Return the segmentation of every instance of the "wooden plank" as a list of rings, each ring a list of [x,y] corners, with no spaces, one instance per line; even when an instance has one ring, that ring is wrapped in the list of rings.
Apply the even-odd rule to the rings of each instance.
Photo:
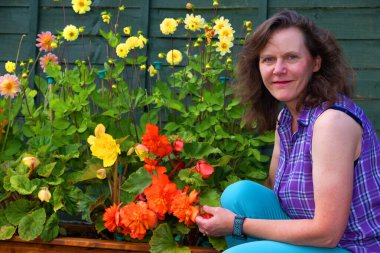
[[[345,55],[346,55],[347,60],[350,65],[357,69],[380,69],[380,40],[339,40],[339,42]]]
[[[379,134],[380,132],[380,112],[379,107],[380,109],[380,99],[367,100],[355,99],[354,100],[364,111],[374,127]]]
[[[15,60],[17,53],[19,43],[21,36],[21,34],[8,35],[6,34],[0,34],[0,42],[1,40],[0,47],[0,61],[15,61]],[[19,59],[22,59],[27,60],[29,56],[29,44],[28,46],[25,42],[26,40],[27,42],[29,34],[24,38],[24,42],[21,46],[20,52]]]
[[[117,8],[122,5],[123,5],[128,8],[141,6],[141,1],[139,0],[92,0],[91,9],[96,9],[100,7],[103,8]],[[45,0],[41,0],[41,6],[52,7],[62,7],[62,6],[66,7],[70,7],[72,6],[71,1],[65,1],[67,0],[59,1]]]
[[[196,12],[201,9],[214,9],[216,8],[212,6],[212,1],[198,0],[191,0],[193,1],[185,0],[168,0],[164,1],[160,0],[152,0],[152,8],[157,8],[180,9],[185,9],[188,2],[192,3]],[[257,7],[255,8],[262,6],[262,4],[263,0],[254,0],[256,1],[248,0],[235,0],[233,1],[219,1],[219,5],[217,9],[222,9],[226,8],[231,9],[242,9],[248,7]]]
[[[318,25],[327,29],[334,33],[337,39],[380,39],[380,18],[380,8],[358,8],[332,9],[300,8],[302,9],[290,8],[302,14],[307,16]],[[270,9],[270,16],[281,10],[279,9]]]
[[[30,0],[14,0],[10,1],[0,1],[0,7],[26,7],[30,6]]]
[[[371,99],[376,98],[380,99],[380,71],[375,69],[371,69],[373,70],[356,70],[357,76],[356,92],[356,96],[366,99],[367,98]]]
[[[0,9],[0,34],[15,34],[28,33],[29,31],[29,26],[28,19],[30,14],[29,13],[29,6],[13,7],[15,6],[9,7],[5,7],[1,6]]]
[[[376,7],[380,7],[380,2],[377,0],[364,0],[366,1],[360,0],[271,0],[269,3],[271,8],[291,8],[298,7],[303,8],[318,7],[334,8],[338,7],[342,8],[359,7],[370,7],[368,8]]]

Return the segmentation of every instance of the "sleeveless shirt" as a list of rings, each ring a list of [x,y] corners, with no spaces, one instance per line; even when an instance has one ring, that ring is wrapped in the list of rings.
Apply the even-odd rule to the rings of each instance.
[[[354,178],[353,193],[348,224],[338,246],[356,253],[380,252],[380,145],[375,131],[362,109],[345,96],[341,96],[339,100],[331,107],[327,107],[323,104],[313,108],[303,107],[299,115],[297,132],[292,133],[292,117],[289,110],[284,106],[278,124],[278,131],[280,139],[280,151],[279,162],[274,185],[274,191],[284,211],[293,219],[313,219],[315,207],[312,174],[312,158],[311,154],[313,127],[316,120],[324,111],[330,108],[343,111],[354,119],[362,128],[362,139],[361,152],[354,165]]]

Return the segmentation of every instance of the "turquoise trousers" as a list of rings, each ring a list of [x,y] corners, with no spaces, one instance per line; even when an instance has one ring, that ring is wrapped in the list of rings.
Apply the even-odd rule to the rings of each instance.
[[[221,203],[223,207],[230,210],[235,213],[249,218],[266,219],[290,219],[282,209],[273,191],[255,182],[244,180],[233,184],[226,188],[221,197]],[[241,239],[228,235],[226,237],[228,248],[224,253],[310,253],[349,253],[350,251],[340,248],[323,248],[294,245],[280,242],[264,240],[250,237],[246,239]]]

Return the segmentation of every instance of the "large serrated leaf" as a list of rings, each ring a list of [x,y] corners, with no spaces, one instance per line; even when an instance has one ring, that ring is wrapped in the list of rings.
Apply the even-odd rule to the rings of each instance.
[[[168,224],[164,223],[165,224],[161,224],[154,230],[153,235],[149,243],[151,247],[150,251],[152,252],[150,253],[164,253],[162,252],[169,253],[191,253],[190,249],[188,247],[184,247],[178,246],[176,242],[173,237],[172,233]]]
[[[35,185],[25,176],[19,175],[15,175],[10,178],[10,180],[11,186],[19,193],[23,195],[28,195],[32,193],[37,187],[37,185]]]
[[[17,227],[10,225],[5,225],[0,227],[0,240],[7,240],[13,237],[14,232],[15,234],[16,228]]]
[[[41,234],[43,230],[46,217],[45,209],[41,208],[40,208],[28,215],[21,219],[20,223],[18,227],[18,232],[20,236],[20,239],[28,241],[31,240],[35,239]]]
[[[21,199],[11,203],[5,210],[5,215],[7,220],[14,225],[18,225],[23,217],[24,217],[32,210],[37,207],[37,202],[32,202],[25,199]]]
[[[198,198],[199,201],[201,205],[216,206],[220,206],[220,195],[215,189],[209,188],[207,190],[206,188]]]
[[[141,193],[147,187],[151,184],[151,175],[143,168],[139,168],[136,172],[132,173],[129,177],[123,184],[121,188],[122,191],[125,191],[130,193],[137,194]]]
[[[59,232],[59,222],[58,215],[55,213],[53,213],[48,219],[40,236],[43,241],[50,241],[54,239],[58,236]]]

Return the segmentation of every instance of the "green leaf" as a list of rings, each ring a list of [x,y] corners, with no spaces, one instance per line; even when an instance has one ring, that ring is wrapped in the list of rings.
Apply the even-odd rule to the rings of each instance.
[[[48,219],[46,222],[46,223],[41,234],[41,239],[44,241],[50,241],[54,239],[58,236],[59,232],[59,222],[58,215],[55,213],[53,213]]]
[[[53,127],[60,130],[64,130],[68,128],[70,124],[70,123],[67,119],[61,118],[57,118],[59,119],[54,119],[53,123]]]
[[[8,221],[14,225],[18,225],[23,217],[24,217],[32,210],[37,207],[37,202],[31,202],[25,199],[21,199],[11,203],[5,210],[5,215]]]
[[[184,150],[188,156],[193,158],[196,159],[203,159],[207,157],[208,155],[212,154],[221,153],[220,149],[214,148],[208,143],[204,142],[194,142],[192,143],[185,143],[184,148]]]
[[[258,180],[263,180],[267,178],[268,174],[263,171],[259,170],[255,169],[257,170],[249,170],[245,175],[250,178]]]
[[[227,249],[227,244],[225,238],[226,237],[209,237],[209,241],[212,245],[214,249],[218,251],[222,251],[226,249]]]
[[[63,202],[63,192],[61,187],[57,187],[53,192],[52,196],[52,200],[53,208],[54,212],[55,212],[63,208],[64,207]]]
[[[52,162],[54,163],[50,163],[44,166],[39,167],[37,170],[38,175],[42,176],[43,177],[49,177],[54,168],[56,164],[56,162]]]
[[[0,227],[0,240],[7,240],[12,238],[16,230],[16,227],[11,225],[5,225]]]
[[[65,102],[64,102],[57,98],[58,99],[54,99],[50,101],[50,106],[53,111],[60,113],[64,113],[66,112],[68,108]]]
[[[206,188],[198,198],[199,201],[201,205],[216,206],[220,206],[220,195],[215,189],[211,188]]]
[[[28,215],[21,219],[20,223],[18,227],[18,231],[20,236],[20,239],[28,241],[31,240],[35,239],[41,234],[43,230],[46,217],[45,209],[41,208],[40,208]]]
[[[164,223],[165,224],[161,224],[154,230],[153,235],[149,243],[151,247],[150,252],[155,253],[163,253],[161,252],[170,253],[191,253],[190,249],[187,247],[179,247],[173,237],[172,233],[168,224]]]
[[[143,168],[140,168],[135,172],[131,174],[121,187],[121,191],[125,193],[129,193],[133,195],[139,194],[143,192],[145,188],[149,186],[151,183],[151,176],[147,170]]]
[[[37,187],[37,185],[35,185],[31,182],[27,176],[17,175],[15,175],[10,178],[10,180],[11,186],[19,193],[23,195],[28,195],[32,193]]]

